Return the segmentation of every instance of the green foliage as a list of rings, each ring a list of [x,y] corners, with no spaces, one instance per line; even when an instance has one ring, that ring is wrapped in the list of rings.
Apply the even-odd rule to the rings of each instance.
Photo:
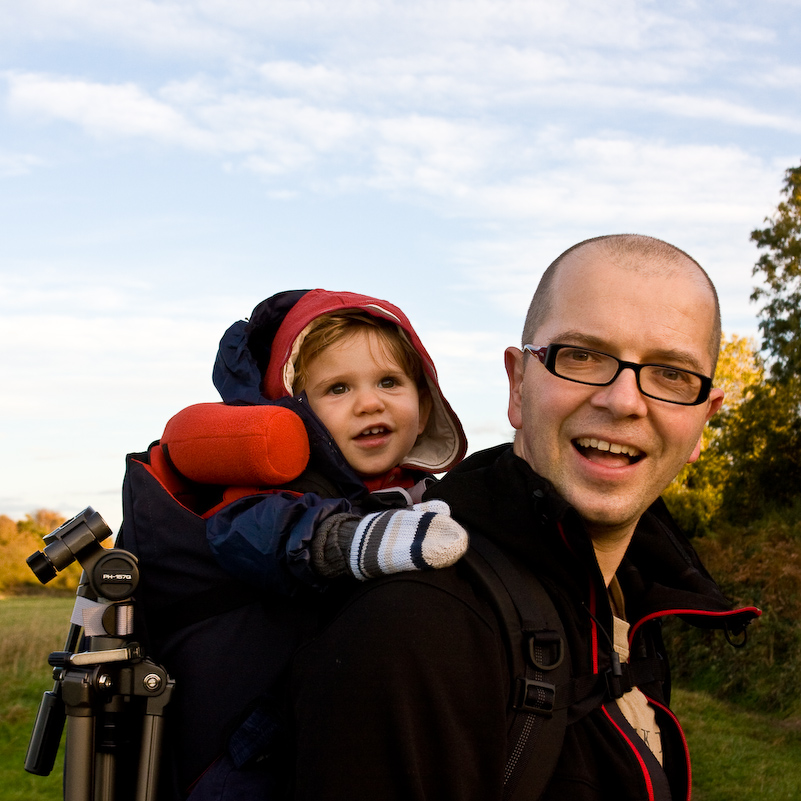
[[[731,457],[728,448],[728,429],[740,418],[742,405],[748,402],[756,387],[763,381],[764,369],[755,344],[751,339],[734,335],[730,337],[723,335],[715,377],[715,386],[724,390],[724,404],[721,412],[711,420],[703,435],[701,456],[696,463],[685,466],[664,494],[664,498],[679,525],[691,536],[706,534],[714,528],[714,521],[724,503],[724,490],[731,472]]]
[[[719,632],[698,630],[679,621],[670,621],[665,628],[665,635],[672,658],[675,679],[687,686],[748,705],[755,710],[768,710],[786,716],[801,716],[801,699],[797,691],[797,678],[801,673],[801,519],[801,501],[792,508],[771,513],[749,526],[718,525],[716,531],[695,542],[700,556],[727,596],[737,605],[756,605],[764,614],[749,628],[747,646],[733,652]]]
[[[795,376],[782,383],[770,380],[753,388],[748,398],[732,413],[724,417],[715,451],[729,462],[722,494],[722,516],[730,522],[744,522],[758,519],[770,509],[792,506],[799,497],[801,476],[801,380]]]
[[[766,299],[766,303],[760,310],[760,326],[763,336],[763,348],[771,354],[773,360],[771,371],[776,380],[784,381],[801,373],[801,166],[786,170],[784,186],[782,190],[785,200],[779,203],[775,216],[764,221],[770,224],[765,228],[752,231],[751,238],[759,249],[765,249],[754,268],[754,275],[761,275],[767,285],[754,289],[752,300]]]

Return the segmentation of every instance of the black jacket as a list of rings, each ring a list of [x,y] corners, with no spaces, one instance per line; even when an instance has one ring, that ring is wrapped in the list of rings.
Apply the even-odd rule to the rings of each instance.
[[[300,651],[295,661],[293,687],[298,738],[298,799],[444,799],[486,801],[501,798],[505,757],[509,675],[496,617],[459,567],[424,575],[402,575],[369,584],[341,610],[321,636]],[[687,798],[689,794],[689,760],[683,735],[668,706],[670,687],[659,621],[676,612],[693,624],[737,630],[759,613],[754,608],[733,611],[659,501],[643,516],[618,575],[626,599],[633,656],[665,661],[662,679],[640,686],[655,706],[663,740],[665,771],[611,702],[571,715],[560,760],[543,798],[582,801]],[[566,629],[574,676],[603,673],[610,667],[611,610],[592,546],[577,514],[506,445],[471,456],[433,489],[451,505],[453,516],[471,532],[481,532],[516,556],[539,577],[557,607]]]

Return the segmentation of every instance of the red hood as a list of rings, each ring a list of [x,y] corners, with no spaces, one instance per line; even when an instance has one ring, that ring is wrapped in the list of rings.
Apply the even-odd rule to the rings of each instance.
[[[264,379],[264,393],[270,400],[290,395],[294,376],[294,365],[300,345],[310,329],[310,324],[323,314],[349,309],[357,309],[394,322],[408,335],[413,346],[421,358],[427,383],[433,400],[432,412],[425,430],[420,436],[402,466],[416,468],[432,472],[447,471],[462,459],[466,450],[466,439],[461,424],[441,392],[433,362],[405,314],[397,307],[386,301],[355,293],[330,291],[315,289],[302,296],[286,315],[273,340],[270,358]]]

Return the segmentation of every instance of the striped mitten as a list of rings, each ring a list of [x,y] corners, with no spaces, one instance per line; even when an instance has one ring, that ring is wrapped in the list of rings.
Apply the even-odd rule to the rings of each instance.
[[[386,510],[361,517],[350,514],[334,515],[323,522],[315,533],[312,543],[312,563],[317,573],[328,578],[348,574],[364,580],[398,572],[447,567],[455,563],[468,549],[468,536],[465,530],[450,517],[450,509],[444,501],[434,500],[417,504],[410,508]]]

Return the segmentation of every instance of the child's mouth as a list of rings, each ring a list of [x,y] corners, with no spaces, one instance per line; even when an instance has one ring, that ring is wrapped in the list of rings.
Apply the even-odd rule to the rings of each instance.
[[[363,431],[354,438],[360,440],[368,439],[383,436],[389,433],[388,429],[382,426],[369,428]]]

